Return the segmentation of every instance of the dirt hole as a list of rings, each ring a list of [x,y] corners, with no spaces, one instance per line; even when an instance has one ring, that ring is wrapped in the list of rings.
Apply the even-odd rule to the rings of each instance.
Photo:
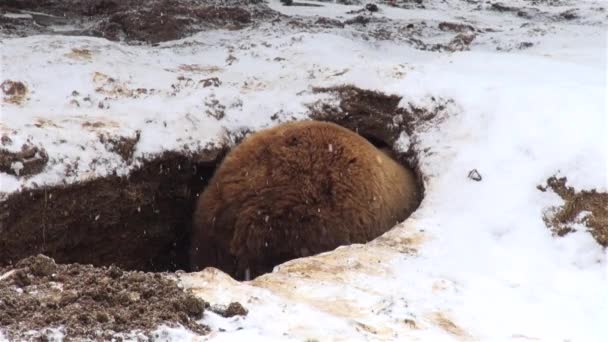
[[[204,188],[218,164],[227,151],[224,147],[195,154],[168,152],[144,163],[127,177],[111,176],[64,186],[42,187],[11,194],[0,205],[0,267],[14,264],[25,257],[41,254],[47,255],[59,263],[77,263],[98,266],[116,266],[128,271],[169,272],[189,269],[188,256],[192,214],[198,195]],[[420,201],[424,193],[422,178],[414,148],[415,142],[406,150],[394,148],[403,133],[413,136],[419,124],[438,118],[445,108],[445,103],[438,100],[435,107],[428,109],[411,106],[404,108],[399,107],[400,97],[349,86],[331,88],[318,88],[313,91],[330,94],[334,99],[310,104],[310,118],[331,121],[357,132],[380,148],[389,148],[397,160],[414,170],[418,177]],[[248,132],[235,132],[233,142],[239,142]]]
[[[9,195],[0,205],[0,234],[0,266],[13,264],[25,257],[41,253],[52,257],[59,263],[75,262],[100,266],[116,265],[126,270],[157,271],[188,270],[188,249],[191,217],[195,200],[208,181],[225,150],[219,149],[196,155],[172,152],[163,154],[145,163],[127,177],[111,176],[65,186],[42,187],[37,189],[29,189]]]

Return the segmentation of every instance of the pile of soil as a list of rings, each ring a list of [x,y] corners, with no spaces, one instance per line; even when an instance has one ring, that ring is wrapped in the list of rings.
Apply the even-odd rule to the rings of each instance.
[[[14,267],[0,269],[0,327],[10,340],[42,339],[49,334],[48,328],[62,327],[62,331],[68,338],[83,338],[99,340],[108,340],[118,333],[129,333],[135,330],[149,337],[160,324],[171,326],[182,325],[195,333],[203,335],[209,332],[208,327],[195,322],[201,319],[205,310],[209,307],[208,303],[181,289],[174,280],[161,273],[126,272],[115,266],[96,268],[90,265],[70,264],[66,265],[56,264],[54,260],[43,255],[38,255],[21,260]]]
[[[564,205],[550,209],[546,214],[544,218],[545,223],[552,231],[555,235],[562,236],[575,231],[574,225],[578,223],[586,226],[589,232],[600,245],[604,247],[608,247],[608,193],[597,192],[595,189],[588,191],[577,191],[572,187],[566,185],[567,181],[566,177],[558,178],[554,176],[547,179],[547,187],[539,186],[538,190],[545,191],[549,188],[561,197],[564,201]],[[586,214],[582,217],[581,218],[581,214]]]
[[[0,3],[0,13],[9,13],[18,15],[0,16],[0,29],[10,35],[23,36],[39,33],[53,34],[54,33],[103,37],[113,41],[124,40],[128,42],[138,42],[155,43],[184,38],[198,31],[221,28],[226,29],[241,29],[250,25],[256,20],[264,20],[276,17],[278,14],[260,1],[232,0],[224,1],[156,0],[8,0]]]

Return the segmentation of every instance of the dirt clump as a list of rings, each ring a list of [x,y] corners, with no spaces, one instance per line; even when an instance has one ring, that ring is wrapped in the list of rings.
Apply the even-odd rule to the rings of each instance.
[[[24,83],[19,81],[5,80],[0,84],[0,88],[3,92],[4,96],[3,100],[7,103],[18,104],[22,104],[26,98],[28,91],[27,87]]]
[[[44,168],[49,160],[48,155],[44,149],[32,145],[24,144],[19,152],[14,152],[0,148],[0,172],[2,172],[20,177],[31,176],[40,173]]]
[[[128,163],[132,162],[134,151],[135,153],[135,148],[140,139],[141,132],[136,130],[135,136],[131,137],[125,137],[123,136],[116,138],[113,137],[109,138],[103,135],[99,135],[100,142],[108,146],[108,150],[115,153],[119,155]]]
[[[467,24],[466,24],[450,22],[443,22],[439,23],[438,28],[442,31],[464,32],[473,32],[477,30],[472,26]]]
[[[236,316],[245,316],[248,314],[248,310],[243,307],[240,303],[236,302],[232,302],[227,306],[212,306],[208,309],[223,317],[229,318]]]
[[[0,144],[4,145],[2,146],[12,145],[12,139],[7,135],[5,134],[0,137]]]
[[[183,38],[199,31],[219,28],[224,29],[240,29],[250,25],[256,21],[280,16],[260,1],[230,0],[213,0],[202,2],[194,2],[187,0],[128,0],[124,1],[110,0],[53,0],[39,1],[27,0],[21,1],[9,0],[0,5],[1,10],[16,13],[26,13],[37,12],[30,20],[18,20],[0,17],[0,26],[6,28],[9,34],[25,35],[39,33],[55,33],[54,29],[61,26],[70,27],[67,34],[103,37],[114,41],[123,40],[130,42],[156,43]]]
[[[575,225],[580,224],[584,225],[597,242],[604,247],[608,247],[608,193],[597,192],[595,189],[588,191],[577,191],[572,187],[566,185],[567,181],[566,177],[558,178],[554,176],[547,180],[547,186],[538,186],[538,190],[545,191],[549,188],[561,197],[565,201],[562,206],[552,208],[548,210],[544,217],[545,222],[555,235],[562,236],[572,232],[576,231]]]
[[[344,23],[337,19],[325,17],[319,17],[315,22],[315,24],[321,27],[328,28],[342,28],[344,27]]]
[[[62,265],[43,255],[38,255],[23,259],[10,268],[0,269],[0,325],[9,338],[15,340],[34,338],[45,339],[45,329],[61,327],[66,338],[87,339],[111,339],[115,333],[127,333],[137,330],[147,336],[161,324],[171,326],[181,325],[200,335],[208,334],[209,328],[196,322],[210,305],[179,287],[175,281],[160,273],[127,272],[115,266],[96,268],[90,265],[70,264]]]

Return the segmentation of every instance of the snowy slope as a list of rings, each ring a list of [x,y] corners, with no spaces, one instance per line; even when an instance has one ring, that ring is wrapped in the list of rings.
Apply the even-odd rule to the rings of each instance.
[[[246,318],[225,319],[211,314],[202,321],[225,332],[213,332],[208,338],[219,341],[276,340],[361,341],[365,340],[608,341],[608,254],[583,230],[559,239],[551,236],[542,219],[544,209],[562,203],[557,195],[535,189],[553,174],[563,175],[574,188],[608,191],[608,130],[606,69],[606,14],[595,9],[607,5],[601,1],[582,1],[536,6],[547,13],[533,20],[498,11],[474,10],[475,6],[458,1],[430,2],[424,9],[398,9],[382,6],[380,15],[404,23],[424,21],[427,28],[443,21],[465,22],[496,31],[479,35],[466,52],[426,52],[404,41],[364,39],[357,28],[302,32],[286,27],[264,27],[238,32],[208,32],[155,48],[132,47],[91,38],[48,36],[8,39],[2,42],[3,66],[1,79],[22,80],[31,90],[28,101],[21,105],[3,104],[0,131],[10,135],[15,151],[28,138],[47,149],[52,165],[42,173],[27,180],[0,173],[1,191],[8,192],[33,185],[76,181],[117,171],[124,174],[138,165],[125,162],[99,142],[98,133],[129,135],[142,130],[135,157],[183,146],[193,149],[227,140],[225,132],[243,127],[255,129],[273,124],[270,116],[304,118],[308,104],[322,96],[310,93],[310,87],[348,83],[403,96],[402,105],[431,106],[430,96],[455,100],[447,115],[409,138],[416,143],[427,194],[416,214],[370,244],[344,247],[318,256],[292,261],[251,282],[239,283],[212,269],[181,276],[181,281],[212,303],[242,302],[250,311]],[[274,0],[271,7],[290,15],[352,18],[347,12],[361,6],[284,7]],[[454,34],[425,28],[420,38],[433,43],[450,41]],[[566,22],[550,19],[576,5],[581,19]],[[179,340],[189,337],[187,330],[165,329],[162,336]],[[214,99],[225,108],[223,120],[200,114],[217,109]],[[199,85],[199,80],[215,77],[222,82],[218,87]],[[466,178],[471,169],[477,169],[483,178],[479,183]],[[76,162],[76,175],[65,179],[65,166]],[[527,49],[511,48],[526,40],[535,44]],[[89,49],[92,56],[78,56],[73,49]],[[34,125],[40,119],[52,121],[42,128]],[[86,122],[103,122],[103,126],[91,128]],[[137,94],[136,88],[148,89],[146,94]]]

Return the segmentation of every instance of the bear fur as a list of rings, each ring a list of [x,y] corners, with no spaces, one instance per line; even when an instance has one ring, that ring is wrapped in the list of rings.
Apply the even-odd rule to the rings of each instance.
[[[239,280],[271,271],[274,266],[288,260],[332,250],[341,245],[369,242],[408,217],[419,203],[417,183],[412,171],[404,167],[356,133],[333,123],[317,121],[301,121],[284,124],[250,135],[227,155],[200,196],[195,209],[190,254],[191,267],[194,272],[210,265],[221,269]]]

